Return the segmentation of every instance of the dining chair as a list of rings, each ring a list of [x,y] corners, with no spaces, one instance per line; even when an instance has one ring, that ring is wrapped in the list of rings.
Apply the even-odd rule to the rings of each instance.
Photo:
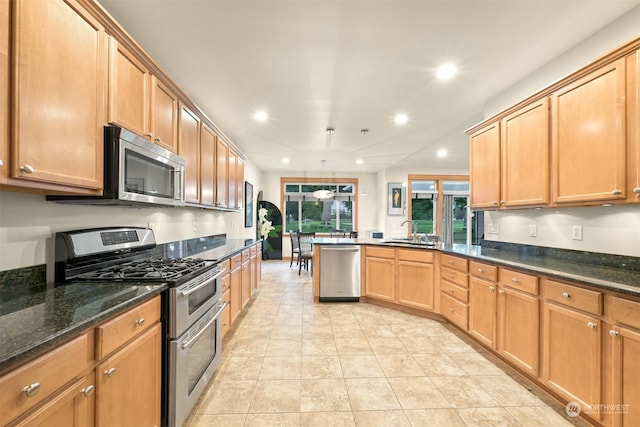
[[[350,231],[349,234],[349,238],[358,238],[358,231]]]
[[[306,271],[310,270],[312,276],[313,274],[313,240],[316,234],[315,232],[297,232],[299,248],[298,260],[299,274],[300,275],[303,263]],[[309,262],[311,262],[311,266],[309,268]]]
[[[331,238],[342,238],[346,237],[347,231],[348,230],[340,229],[333,229],[335,230],[331,230],[330,235]]]
[[[298,265],[299,261],[299,252],[300,252],[298,239],[298,235],[296,230],[289,230],[289,234],[291,242],[291,253],[290,268],[292,267],[292,263],[295,257]]]

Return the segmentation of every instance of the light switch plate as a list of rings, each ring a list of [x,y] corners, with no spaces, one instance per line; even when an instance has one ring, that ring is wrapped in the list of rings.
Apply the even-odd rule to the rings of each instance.
[[[530,224],[529,227],[529,236],[532,237],[536,237],[537,235],[537,228],[536,224]]]
[[[583,239],[582,234],[583,231],[582,226],[577,225],[572,227],[572,239],[581,241]]]

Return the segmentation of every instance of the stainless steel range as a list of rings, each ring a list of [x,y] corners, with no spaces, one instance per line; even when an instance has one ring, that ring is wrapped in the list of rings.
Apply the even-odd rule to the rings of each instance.
[[[222,312],[227,304],[221,301],[223,268],[211,262],[196,258],[171,259],[151,256],[156,245],[153,230],[146,228],[127,227],[123,228],[106,228],[56,233],[55,264],[56,282],[73,281],[99,281],[166,282],[170,288],[163,299],[163,329],[164,333],[163,372],[162,424],[166,426],[181,426],[198,399],[219,364],[222,352]]]

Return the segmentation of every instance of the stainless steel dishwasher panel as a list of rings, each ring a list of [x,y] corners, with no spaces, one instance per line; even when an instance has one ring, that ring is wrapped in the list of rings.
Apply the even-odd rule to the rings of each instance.
[[[319,300],[324,302],[329,301],[347,301],[358,302],[360,297],[360,246],[356,245],[321,245],[320,264],[320,293]]]

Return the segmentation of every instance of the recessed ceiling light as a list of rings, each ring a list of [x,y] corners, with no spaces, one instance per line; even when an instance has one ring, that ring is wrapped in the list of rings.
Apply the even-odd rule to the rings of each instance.
[[[285,157],[281,159],[281,162],[285,164],[286,164],[290,163],[290,159],[287,157]]]
[[[359,158],[360,159],[356,159],[356,164],[358,164],[359,165],[364,163],[364,160]]]
[[[436,74],[437,78],[441,80],[446,80],[451,78],[456,74],[457,70],[455,66],[451,64],[446,64],[441,66],[437,69]]]
[[[257,121],[263,122],[267,120],[268,116],[266,112],[264,111],[257,111],[254,115],[254,119]]]
[[[440,149],[437,151],[437,155],[439,158],[443,158],[447,156],[448,155],[448,151],[445,149]]]
[[[401,125],[406,124],[408,121],[408,116],[405,114],[397,114],[394,119],[395,123]]]

